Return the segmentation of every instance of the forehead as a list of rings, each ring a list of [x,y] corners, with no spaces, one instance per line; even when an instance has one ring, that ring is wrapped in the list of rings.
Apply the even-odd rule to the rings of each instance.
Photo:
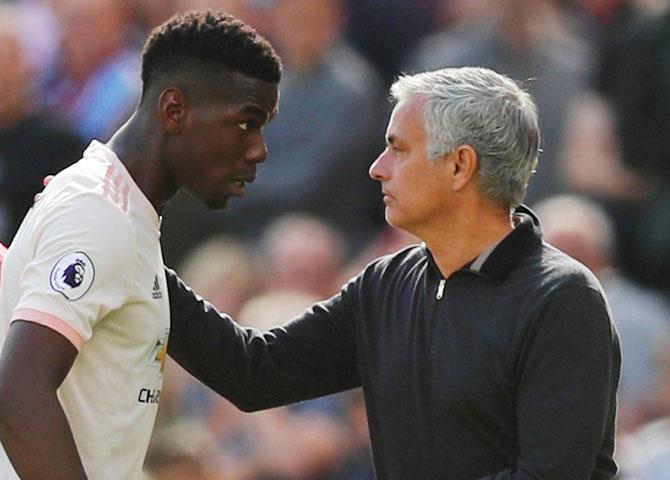
[[[399,101],[393,108],[387,129],[387,135],[404,137],[410,134],[415,134],[424,131],[423,116],[423,108],[425,104],[425,99],[418,96],[411,96]]]
[[[214,120],[247,112],[266,122],[273,118],[278,109],[279,88],[276,83],[269,82],[236,72],[226,71],[220,72],[205,71],[198,74],[190,69],[186,69],[175,76],[166,75],[158,79],[151,88],[157,94],[169,88],[176,88],[182,92],[185,98],[188,109],[204,121],[208,118]]]
[[[231,109],[253,109],[267,116],[275,115],[278,105],[279,92],[277,84],[258,79],[238,72],[230,72],[213,76],[209,78],[200,78],[185,88],[190,101],[197,105],[210,106],[224,106]]]

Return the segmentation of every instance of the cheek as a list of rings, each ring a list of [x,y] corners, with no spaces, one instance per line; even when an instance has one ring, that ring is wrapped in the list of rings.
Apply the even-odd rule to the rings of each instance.
[[[189,185],[200,190],[218,187],[231,175],[245,171],[244,158],[246,144],[234,128],[222,128],[218,126],[210,126],[202,124],[190,131],[189,139],[185,139],[183,147],[184,157],[186,165],[182,170],[182,175]]]
[[[227,147],[219,142],[203,141],[199,146],[195,154],[192,159],[193,174],[198,176],[202,180],[213,180],[223,175],[230,170],[230,166],[233,161],[234,156]]]
[[[417,171],[412,160],[408,158],[407,161],[399,165],[394,169],[393,176],[397,184],[397,188],[400,189],[404,196],[411,198],[421,189],[424,187],[421,177]]]

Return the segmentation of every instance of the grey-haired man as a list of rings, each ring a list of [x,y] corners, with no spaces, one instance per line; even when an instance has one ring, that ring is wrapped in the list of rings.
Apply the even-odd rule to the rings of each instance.
[[[442,69],[401,78],[390,88],[396,103],[386,133],[387,147],[370,167],[370,175],[381,184],[388,222],[421,238],[424,242],[373,262],[330,299],[317,304],[286,325],[264,332],[240,327],[200,299],[171,272],[167,272],[171,303],[172,333],[168,352],[194,375],[245,411],[259,410],[361,386],[366,400],[376,473],[379,479],[522,480],[602,480],[612,478],[618,469],[613,459],[616,390],[620,366],[620,353],[607,302],[596,277],[582,265],[542,241],[538,219],[521,202],[538,157],[540,138],[535,105],[529,95],[510,79],[484,68]]]

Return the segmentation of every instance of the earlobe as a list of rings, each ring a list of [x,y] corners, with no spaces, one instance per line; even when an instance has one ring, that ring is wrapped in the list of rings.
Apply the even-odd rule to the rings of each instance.
[[[158,104],[160,121],[165,131],[170,135],[179,135],[183,129],[186,117],[186,98],[179,89],[173,87],[164,90],[160,95]]]

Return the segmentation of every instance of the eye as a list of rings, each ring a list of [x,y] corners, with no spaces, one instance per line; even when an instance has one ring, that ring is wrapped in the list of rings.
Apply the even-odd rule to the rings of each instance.
[[[247,131],[249,127],[249,122],[240,122],[242,123],[238,123],[238,127],[244,131]]]

